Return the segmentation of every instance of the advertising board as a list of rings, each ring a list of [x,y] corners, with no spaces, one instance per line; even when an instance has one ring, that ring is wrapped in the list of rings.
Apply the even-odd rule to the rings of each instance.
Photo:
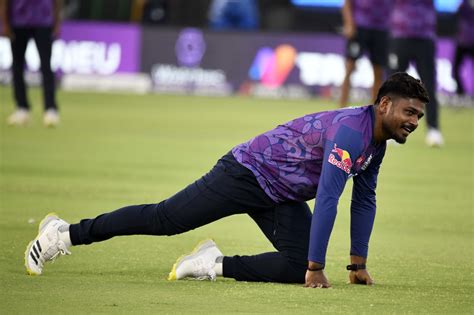
[[[213,32],[190,28],[178,30],[164,30],[150,28],[143,31],[142,63],[141,71],[150,74],[155,91],[161,91],[185,93],[226,95],[232,93],[239,93],[259,96],[299,98],[328,93],[329,88],[338,87],[342,84],[345,70],[343,53],[345,42],[342,37],[330,34]],[[437,42],[437,52],[436,59],[438,91],[452,93],[456,90],[456,84],[452,76],[452,66],[455,47],[453,40],[441,38]],[[357,68],[351,78],[352,86],[356,88],[369,89],[373,82],[372,68],[367,57],[357,60]],[[472,60],[466,60],[460,70],[469,94],[474,94],[474,65]],[[420,77],[412,64],[407,71],[414,76]]]

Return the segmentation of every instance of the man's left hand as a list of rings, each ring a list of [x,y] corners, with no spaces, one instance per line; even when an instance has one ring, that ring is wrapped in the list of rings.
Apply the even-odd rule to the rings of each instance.
[[[366,269],[362,269],[355,271],[351,271],[349,274],[349,280],[351,284],[357,284],[374,285],[375,283]]]

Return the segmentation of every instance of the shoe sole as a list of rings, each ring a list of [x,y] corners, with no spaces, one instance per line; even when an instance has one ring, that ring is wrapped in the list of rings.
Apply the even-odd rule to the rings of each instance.
[[[53,212],[52,212],[48,214],[41,220],[41,221],[38,228],[38,233],[36,237],[31,241],[29,243],[25,251],[24,258],[24,266],[25,264],[27,274],[31,276],[38,276],[42,273],[38,273],[30,269],[28,265],[28,256],[32,246],[33,245],[35,240],[39,237],[42,231],[44,226],[47,225],[49,217],[53,217],[58,218],[57,214]]]
[[[204,244],[210,241],[215,242],[211,239],[206,239],[201,241],[200,241],[194,248],[191,253],[185,254],[180,256],[173,265],[171,270],[168,276],[168,281],[173,281],[177,280],[177,276],[176,272],[177,268],[181,263],[186,258],[197,253],[202,247]]]

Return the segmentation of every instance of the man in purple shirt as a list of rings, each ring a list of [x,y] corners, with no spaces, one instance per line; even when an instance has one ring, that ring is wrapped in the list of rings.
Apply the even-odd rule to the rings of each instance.
[[[340,107],[344,107],[348,104],[350,85],[350,78],[356,66],[356,60],[360,58],[366,51],[369,55],[373,69],[374,81],[371,93],[371,101],[374,101],[378,91],[383,81],[384,69],[387,63],[388,45],[388,32],[391,4],[391,0],[345,0],[342,8],[343,26],[343,35],[347,38],[346,55],[346,74],[341,89]]]
[[[379,169],[386,150],[386,140],[391,139],[404,144],[409,134],[415,130],[429,100],[427,93],[421,82],[404,73],[397,73],[390,77],[381,87],[374,105],[309,114],[281,125],[235,147],[218,161],[215,167],[203,177],[168,199],[156,204],[129,206],[71,225],[51,213],[40,223],[39,234],[28,246],[25,255],[25,266],[29,274],[38,275],[42,273],[44,263],[61,255],[68,254],[71,246],[103,241],[119,235],[143,234],[148,235],[173,235],[183,233],[230,215],[246,213],[253,219],[277,251],[250,256],[224,256],[211,239],[201,243],[191,254],[179,258],[169,274],[169,281],[189,277],[214,280],[218,275],[238,280],[289,283],[304,283],[308,287],[330,287],[324,272],[327,246],[336,216],[338,202],[347,180],[353,178],[351,213],[351,243],[349,273],[351,282],[371,285],[373,281],[366,268],[368,245],[376,210],[375,191]],[[312,216],[306,201],[316,197],[316,205]]]
[[[436,24],[436,15],[433,0],[420,0],[416,1],[408,0],[394,0],[391,21],[391,44],[388,63],[392,73],[402,71],[406,71],[410,62],[415,62],[417,70],[429,93],[430,102],[427,106],[427,119],[428,131],[426,135],[426,142],[428,146],[437,147],[444,145],[444,140],[439,128],[438,102],[436,96],[436,75],[435,52]]]
[[[50,63],[53,39],[59,32],[59,13],[61,5],[61,0],[0,0],[0,16],[3,23],[3,30],[6,36],[10,38],[13,61],[12,69],[14,94],[16,103],[16,110],[7,120],[8,124],[21,126],[27,124],[30,118],[30,106],[27,99],[25,82],[24,78],[25,56],[27,45],[30,39],[34,39],[40,57],[43,89],[43,95],[45,112],[43,119],[44,124],[49,127],[56,126],[59,122],[59,118],[58,109],[55,98],[55,82]]]
[[[469,57],[474,60],[474,0],[463,0],[457,12],[458,23],[457,44],[454,63],[453,70],[453,74],[457,84],[457,94],[465,94],[465,90],[461,79],[460,70],[462,62],[465,57]]]

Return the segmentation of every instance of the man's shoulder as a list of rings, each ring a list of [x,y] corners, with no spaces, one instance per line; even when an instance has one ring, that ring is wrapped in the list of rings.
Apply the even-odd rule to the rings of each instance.
[[[368,113],[370,108],[373,105],[367,105],[363,106],[356,106],[337,109],[325,111],[317,112],[305,115],[297,119],[310,120],[320,120],[324,123],[325,127],[338,124],[348,119],[358,120],[364,117]]]
[[[348,128],[356,132],[363,132],[366,128],[371,126],[372,122],[370,111],[371,106],[369,105],[367,106],[351,107],[338,110],[331,113],[332,119],[330,126],[335,129],[343,128],[344,129]]]

